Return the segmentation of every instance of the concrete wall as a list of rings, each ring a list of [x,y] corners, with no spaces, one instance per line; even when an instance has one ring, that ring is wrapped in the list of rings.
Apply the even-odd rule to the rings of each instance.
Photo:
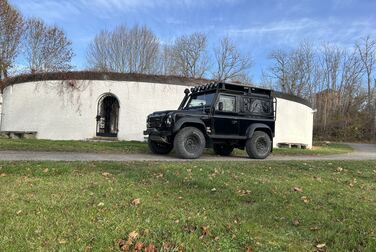
[[[80,87],[73,89],[66,83],[59,81],[47,81],[45,82],[38,82],[17,84],[4,89],[4,103],[2,131],[36,131],[38,139],[75,140],[93,138],[96,134],[96,120],[98,99],[105,93],[112,93],[117,97],[120,103],[119,120],[119,129],[118,138],[122,140],[143,140],[142,130],[146,127],[146,116],[155,110],[177,109],[184,94],[184,86],[171,85],[152,83],[105,81],[78,81]]]
[[[185,86],[154,83],[119,81],[75,81],[71,82],[53,81],[43,81],[17,84],[5,88],[3,92],[3,117],[1,131],[36,131],[38,139],[73,140],[81,140],[96,137],[96,120],[98,100],[104,93],[113,93],[120,102],[118,139],[123,140],[144,140],[142,133],[146,126],[146,118],[149,113],[160,110],[177,109],[184,95]],[[281,142],[304,143],[311,147],[312,143],[312,131],[313,117],[311,108],[305,105],[291,101],[278,98],[277,107],[276,135],[274,141],[275,146]]]

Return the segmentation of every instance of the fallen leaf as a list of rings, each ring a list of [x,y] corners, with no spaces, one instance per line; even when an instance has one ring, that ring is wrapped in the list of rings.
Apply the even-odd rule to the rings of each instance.
[[[253,252],[253,250],[251,246],[247,246],[246,248],[246,252]]]
[[[96,206],[101,207],[105,205],[103,202],[101,202]]]
[[[145,247],[144,251],[147,252],[157,252],[158,251],[153,243],[151,243],[146,247]]]
[[[50,170],[47,168],[42,171],[45,173],[46,173]]]
[[[252,192],[249,190],[238,190],[238,194],[239,192],[240,196],[244,196],[249,194]]]
[[[300,223],[300,221],[298,220],[293,220],[293,222],[292,222],[294,226],[298,226]]]
[[[118,239],[118,243],[120,250],[125,251],[129,251],[129,248],[132,243],[132,242],[129,238],[127,241],[123,239],[120,239],[119,241]]]
[[[319,248],[320,249],[325,247],[327,245],[324,243],[322,244],[318,244],[317,243],[316,248]]]
[[[107,172],[103,172],[101,175],[105,177],[111,176],[111,174]]]
[[[1,173],[0,176],[1,177],[5,177],[7,175],[5,173]]]
[[[22,210],[20,210],[15,213],[18,215],[22,213]]]
[[[140,204],[141,202],[139,198],[137,198],[133,200],[132,203],[132,204],[136,206]]]
[[[63,239],[59,239],[61,240],[58,240],[59,244],[65,244],[67,241]]]
[[[163,242],[162,247],[164,252],[165,251],[170,251],[172,246],[171,245],[169,242]]]
[[[305,196],[302,196],[301,198],[305,204],[309,203],[309,199]]]
[[[132,240],[136,239],[138,237],[138,233],[135,231],[133,231],[129,233],[128,236],[129,239]]]
[[[320,182],[322,181],[321,177],[317,176],[314,176],[313,178]]]
[[[214,192],[216,191],[216,188],[212,188],[211,191]]]
[[[343,170],[343,168],[341,167],[337,167],[336,170],[338,172],[342,172]]]
[[[143,247],[143,243],[139,241],[137,241],[134,247],[134,250],[137,251],[141,251]]]
[[[209,227],[208,226],[204,226],[201,228],[201,232],[202,236],[206,236],[209,235],[210,231],[209,232]]]
[[[303,192],[303,189],[299,187],[295,187],[292,189],[296,192]]]
[[[216,241],[217,241],[221,238],[218,236],[217,236],[213,239]]]
[[[315,226],[310,228],[311,231],[315,231],[319,230],[319,227]]]

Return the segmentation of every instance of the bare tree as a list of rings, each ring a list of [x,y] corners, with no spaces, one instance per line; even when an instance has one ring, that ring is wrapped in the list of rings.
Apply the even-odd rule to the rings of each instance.
[[[178,70],[173,58],[174,49],[172,45],[165,45],[161,48],[160,52],[159,61],[159,73],[165,75],[178,75]]]
[[[179,75],[187,77],[200,78],[204,76],[208,70],[209,66],[209,63],[206,50],[207,44],[207,39],[205,34],[201,33],[194,33],[189,35],[184,35],[176,39],[176,40],[172,48],[172,56],[174,71]]]
[[[217,67],[216,71],[213,74],[213,79],[220,81],[231,80],[244,81],[247,76],[247,71],[251,66],[251,61],[250,57],[241,54],[237,48],[234,42],[228,37],[224,37],[220,42],[220,46],[214,49],[215,59]]]
[[[67,38],[64,32],[59,28],[54,26],[49,28],[42,20],[36,19],[29,19],[26,26],[25,43],[25,57],[27,61],[30,72],[66,71],[72,68],[71,63],[72,57],[75,56],[71,47],[72,43]]]
[[[372,95],[373,97],[372,90],[372,75],[376,62],[376,40],[372,40],[369,36],[366,37],[361,39],[361,41],[357,42],[355,45],[360,58],[364,68],[366,74],[367,82],[368,100],[368,104],[369,112],[371,112],[372,106]]]
[[[110,71],[110,63],[111,61],[110,56],[110,52],[109,48],[110,44],[110,39],[111,33],[105,30],[103,30],[97,35],[96,35],[94,39],[89,45],[87,53],[87,63],[91,69],[93,69],[99,71]]]
[[[309,43],[302,43],[296,49],[289,51],[275,50],[270,55],[271,60],[272,58],[273,63],[270,69],[270,76],[277,81],[277,86],[284,92],[301,96],[310,99],[316,88],[317,80],[318,76],[317,71],[316,55],[312,47]]]
[[[132,73],[157,73],[158,68],[159,40],[149,28],[145,27],[136,26],[131,29],[125,26],[119,26],[113,32],[103,31],[96,36],[89,46],[87,54],[87,61],[90,68],[101,71],[129,72]]]
[[[367,124],[363,120],[363,105],[365,104],[364,95],[362,84],[362,66],[360,58],[355,50],[347,50],[331,44],[324,44],[318,52],[319,64],[318,68],[321,77],[319,81],[321,83],[318,88],[314,105],[317,109],[314,119],[314,128],[317,135],[328,137],[334,137],[337,139],[355,139],[355,135],[360,138],[365,138],[364,130]]]
[[[374,102],[374,90],[376,87],[376,82],[373,87],[373,76],[372,76],[374,68],[376,64],[376,41],[367,36],[368,37],[363,38],[358,42],[355,45],[361,61],[366,75],[367,87],[367,103],[369,119],[371,126],[372,124],[371,131],[372,137],[375,138],[376,136],[376,99]]]
[[[8,70],[13,66],[16,55],[17,57],[18,50],[22,35],[24,27],[23,23],[23,19],[20,13],[7,2],[7,0],[0,0],[0,80],[6,78],[8,74]]]

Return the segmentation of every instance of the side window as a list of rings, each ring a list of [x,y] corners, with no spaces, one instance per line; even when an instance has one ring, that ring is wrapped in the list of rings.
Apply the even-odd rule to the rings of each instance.
[[[270,101],[268,100],[253,98],[244,98],[243,103],[244,108],[244,112],[248,113],[261,114],[270,114],[272,111],[271,105],[272,107],[272,105]]]
[[[228,112],[236,112],[236,97],[234,96],[224,95],[220,95],[217,103],[215,108],[217,111]],[[220,110],[219,105],[221,102],[223,106],[222,110]]]

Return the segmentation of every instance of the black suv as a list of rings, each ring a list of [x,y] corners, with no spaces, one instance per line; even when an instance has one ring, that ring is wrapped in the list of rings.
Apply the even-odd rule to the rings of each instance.
[[[194,159],[200,157],[205,147],[213,147],[215,153],[224,156],[231,155],[234,148],[245,149],[250,158],[262,159],[266,158],[272,150],[275,125],[275,111],[276,103],[271,90],[242,85],[220,82],[199,86],[185,90],[185,96],[177,110],[154,112],[147,117],[147,130],[143,133],[148,136],[148,144],[151,151],[156,154],[168,154],[173,148],[179,157],[187,159]]]

